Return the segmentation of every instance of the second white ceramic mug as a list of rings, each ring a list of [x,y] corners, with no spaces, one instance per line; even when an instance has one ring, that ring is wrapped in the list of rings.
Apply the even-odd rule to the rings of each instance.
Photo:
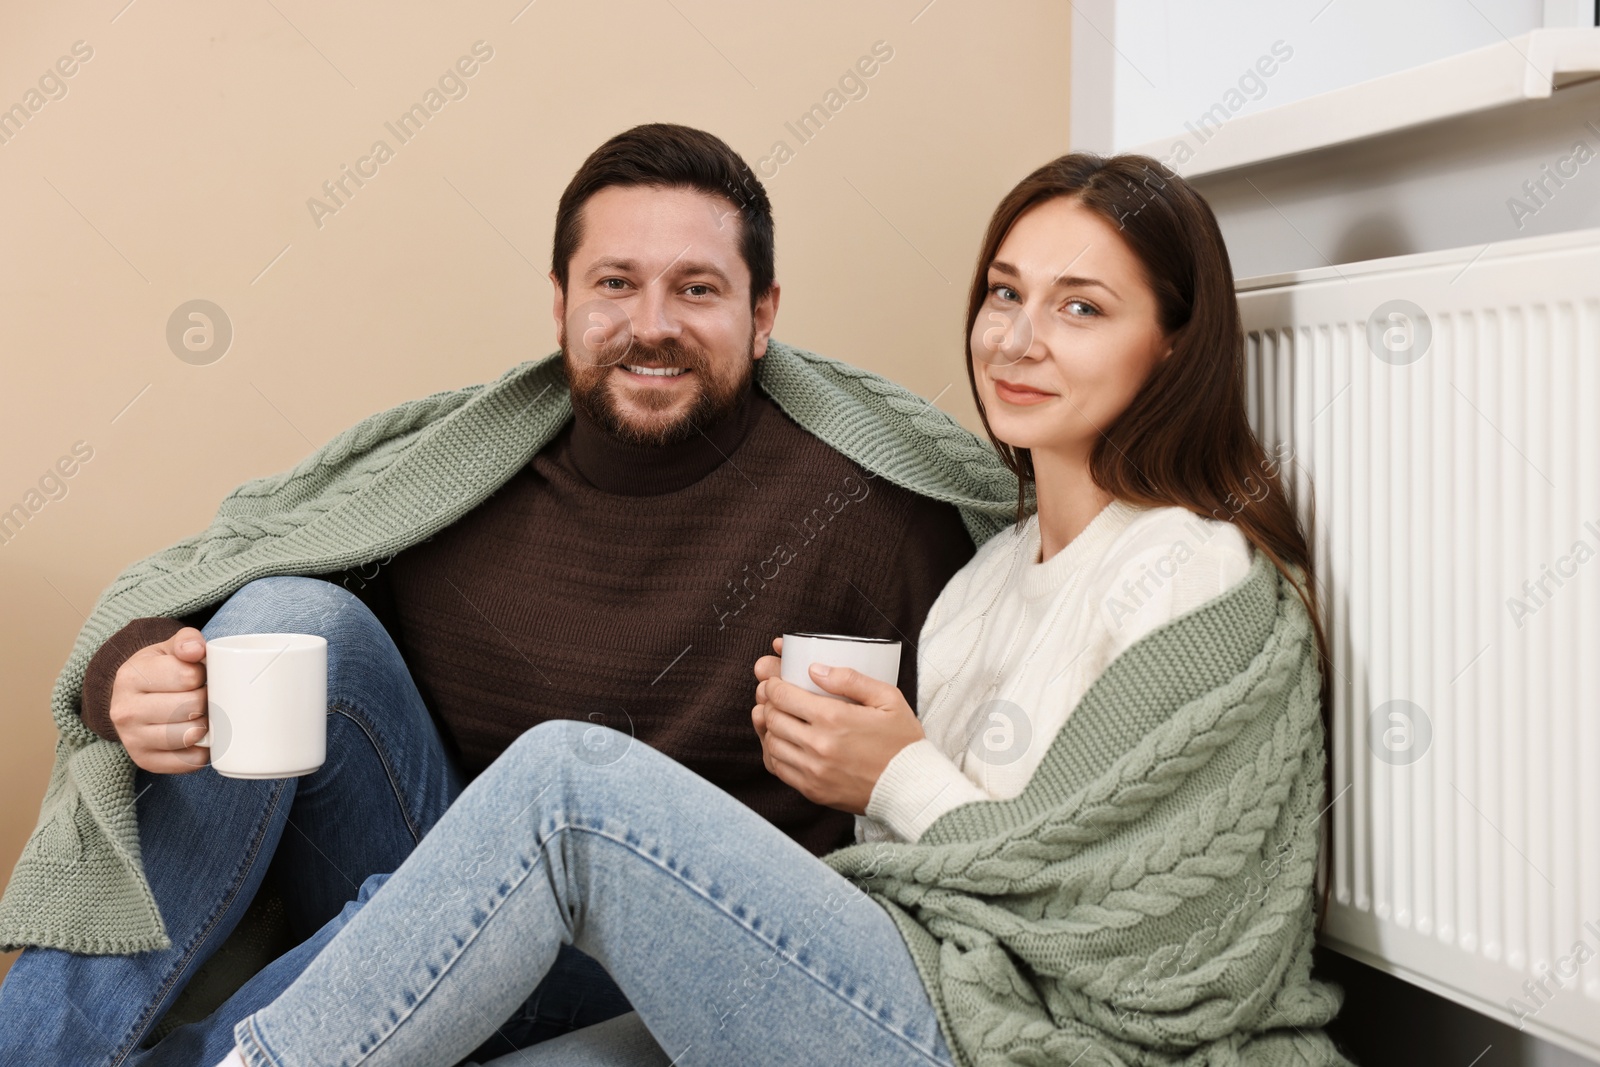
[[[326,760],[327,678],[327,641],[322,636],[290,633],[267,633],[226,636],[207,640],[205,658],[209,730],[196,744],[211,748],[211,765],[223,776],[250,779],[295,777],[316,771]]]
[[[809,668],[813,663],[850,668],[891,685],[897,685],[902,644],[896,640],[815,633],[785,633],[783,637],[780,674],[783,679],[817,694],[844,699],[819,688],[810,676]]]

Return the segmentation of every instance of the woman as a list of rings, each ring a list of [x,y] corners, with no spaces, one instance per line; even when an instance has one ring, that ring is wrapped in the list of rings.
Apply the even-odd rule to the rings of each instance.
[[[1070,155],[1039,168],[1003,200],[990,223],[969,299],[967,370],[987,432],[1019,481],[1018,524],[987,542],[941,594],[920,635],[918,718],[898,689],[842,669],[812,668],[826,698],[781,681],[775,656],[757,661],[754,721],[768,770],[813,800],[858,814],[858,844],[819,860],[691,771],[607,729],[557,721],[529,731],[471,785],[401,866],[318,957],[275,1003],[238,1023],[233,1061],[263,1064],[455,1064],[532,992],[565,941],[602,961],[636,1011],[498,1060],[495,1064],[1244,1064],[1344,1064],[1320,1029],[1338,1010],[1338,992],[1309,978],[1314,876],[1323,788],[1324,651],[1304,535],[1244,414],[1241,331],[1226,252],[1212,212],[1188,185],[1147,157]]]

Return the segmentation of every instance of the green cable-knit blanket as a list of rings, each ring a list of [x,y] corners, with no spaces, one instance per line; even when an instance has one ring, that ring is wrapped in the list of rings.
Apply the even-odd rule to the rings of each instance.
[[[135,768],[121,745],[97,737],[78,718],[85,667],[95,651],[130,619],[143,616],[180,616],[221,601],[251,580],[269,575],[325,573],[373,561],[425,539],[473,509],[526,463],[566,423],[572,409],[558,354],[514,366],[494,381],[429,395],[375,414],[344,431],[289,471],[245,482],[226,496],[208,528],[126,568],[99,597],[53,687],[52,712],[60,734],[40,816],[0,900],[0,951],[33,944],[91,954],[124,954],[171,946],[140,861],[133,786]],[[799,425],[858,464],[907,489],[957,505],[976,544],[1012,521],[1017,483],[990,447],[920,396],[869,372],[773,341],[757,367],[757,385]]]
[[[1022,793],[1012,800],[972,802],[944,814],[916,843],[862,843],[828,855],[825,860],[882,904],[897,923],[936,1006],[945,1035],[961,1066],[1030,1065],[1212,1067],[1346,1064],[1319,1028],[1336,1014],[1340,993],[1310,977],[1315,876],[1324,761],[1315,649],[1308,617],[1288,581],[1258,552],[1244,582],[1149,634],[1119,656],[1085,694]]]

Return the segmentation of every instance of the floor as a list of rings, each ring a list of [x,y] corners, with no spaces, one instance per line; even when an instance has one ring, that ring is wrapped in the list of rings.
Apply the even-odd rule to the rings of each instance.
[[[1327,949],[1317,949],[1316,974],[1342,985],[1346,994],[1344,1009],[1328,1032],[1357,1067],[1600,1067],[1594,1062],[1522,1032],[1515,1027],[1466,1008]]]

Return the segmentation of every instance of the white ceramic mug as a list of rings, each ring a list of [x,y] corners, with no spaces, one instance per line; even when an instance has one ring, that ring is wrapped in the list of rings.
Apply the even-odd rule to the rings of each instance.
[[[253,779],[295,777],[316,771],[326,760],[327,676],[327,641],[322,636],[290,633],[267,633],[226,636],[207,640],[205,657],[209,728],[197,744],[211,749],[211,766],[225,777]]]
[[[844,699],[819,688],[810,676],[810,667],[813,663],[850,668],[891,685],[897,685],[902,644],[895,640],[814,633],[787,634],[783,635],[780,676],[785,680],[817,694]]]

